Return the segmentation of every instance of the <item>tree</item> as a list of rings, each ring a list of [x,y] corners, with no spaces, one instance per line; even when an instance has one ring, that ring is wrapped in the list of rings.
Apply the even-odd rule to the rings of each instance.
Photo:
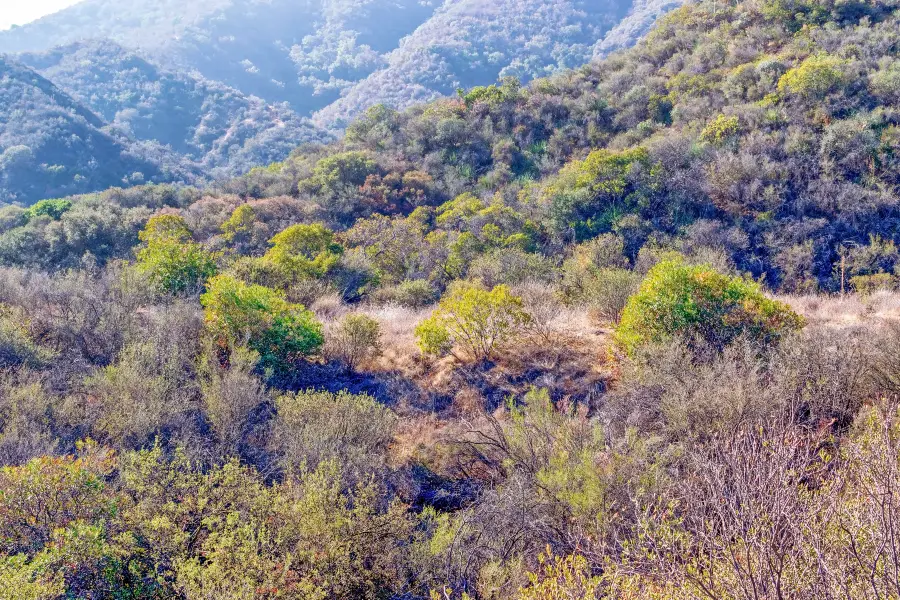
[[[166,214],[151,218],[139,234],[139,238],[144,245],[137,251],[138,268],[149,276],[152,282],[161,293],[175,294],[194,291],[200,288],[208,278],[213,276],[217,270],[215,255],[205,250],[203,246],[193,241],[191,233],[182,217],[174,215]]]
[[[448,294],[442,299],[437,310],[416,328],[416,335],[420,347],[426,354],[439,354],[451,351],[454,345],[460,345],[475,360],[489,359],[495,349],[496,345],[506,340],[512,334],[530,321],[530,317],[524,310],[521,298],[514,296],[506,285],[500,285],[489,291],[477,285],[469,283],[458,283],[452,287]]]
[[[273,237],[270,241],[272,248],[264,255],[265,260],[275,265],[284,272],[285,277],[294,280],[322,277],[337,264],[344,249],[335,242],[333,232],[319,224],[299,224],[289,227]]]
[[[803,327],[803,319],[783,303],[767,298],[756,283],[747,279],[723,275],[706,266],[687,266],[680,257],[669,257],[651,269],[637,293],[628,300],[615,336],[617,341],[626,351],[631,352],[646,344],[663,342],[677,336],[685,338],[690,342],[701,342],[720,349],[742,335],[764,344],[774,342],[786,333]]]
[[[301,305],[288,302],[280,292],[258,285],[248,285],[228,275],[221,275],[210,280],[206,293],[201,296],[201,303],[205,309],[207,327],[219,344],[226,349],[243,342],[260,355],[260,366],[281,371],[288,369],[299,360],[316,353],[324,341],[321,324],[315,318],[313,314]]]

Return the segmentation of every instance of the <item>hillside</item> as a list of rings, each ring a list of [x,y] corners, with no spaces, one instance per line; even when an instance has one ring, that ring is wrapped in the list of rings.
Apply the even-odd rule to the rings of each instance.
[[[152,61],[177,71],[194,72],[271,103],[288,102],[301,117],[323,109],[318,121],[326,125],[339,125],[374,103],[388,102],[400,107],[455,91],[457,87],[492,83],[502,72],[528,79],[585,63],[597,52],[630,45],[644,33],[656,16],[681,2],[653,2],[562,0],[509,0],[499,3],[482,0],[447,0],[435,3],[412,0],[206,0],[189,4],[170,2],[88,0],[36,22],[0,34],[0,52],[16,53],[41,51],[88,38],[109,38],[128,48],[142,50]]]
[[[282,160],[229,179],[190,187],[156,183],[0,208],[0,599],[263,600],[746,600],[895,599],[900,579],[900,188],[900,5],[895,1],[750,0],[688,3],[667,13],[635,47],[524,84],[514,76],[401,110],[374,105],[330,143],[301,145]],[[15,103],[7,128],[34,127],[37,106],[73,145],[109,130],[98,111],[125,126],[131,100],[83,96],[94,112],[27,67],[6,61],[2,88]],[[148,67],[105,43],[85,54],[144,71]],[[45,55],[41,67],[90,90],[64,57]],[[193,116],[164,134],[191,149]],[[567,31],[578,52],[598,53],[618,35],[590,43]],[[142,78],[122,68],[123,90],[134,86],[155,98]],[[153,70],[149,79],[180,91],[186,80]],[[477,69],[498,66],[472,55]]]
[[[4,107],[0,114],[0,202],[28,202],[43,198],[82,193],[118,185],[167,180],[176,174],[162,172],[161,162],[150,158],[154,153],[158,156],[167,155],[165,151],[146,148],[139,151],[128,138],[114,134],[102,119],[39,74],[20,64],[0,56],[0,104]],[[190,172],[178,172],[177,176],[184,179],[190,178]]]
[[[165,70],[112,42],[104,41],[79,42],[40,53],[18,54],[17,59],[31,67],[95,112],[113,127],[138,140],[154,141],[166,146],[200,167],[207,176],[222,177],[239,175],[255,166],[282,160],[297,146],[307,141],[329,141],[332,137],[300,117],[285,104],[268,104],[256,97],[249,97],[228,86],[199,77]]]
[[[440,97],[454,94],[457,89],[492,83],[501,77],[513,76],[524,82],[562,70],[576,68],[608,52],[629,46],[642,37],[658,16],[682,3],[676,0],[633,4],[616,0],[599,1],[569,0],[501,0],[487,3],[480,0],[462,0],[446,3],[425,23],[401,42],[398,48],[385,57],[385,66],[344,91],[343,97],[316,114],[316,121],[325,124],[345,124],[371,106],[381,103],[400,109]]]

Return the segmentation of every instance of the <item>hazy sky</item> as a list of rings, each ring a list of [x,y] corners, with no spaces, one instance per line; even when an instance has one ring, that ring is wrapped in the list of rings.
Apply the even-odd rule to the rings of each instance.
[[[12,24],[22,25],[77,3],[81,0],[0,0],[0,30],[8,29]]]

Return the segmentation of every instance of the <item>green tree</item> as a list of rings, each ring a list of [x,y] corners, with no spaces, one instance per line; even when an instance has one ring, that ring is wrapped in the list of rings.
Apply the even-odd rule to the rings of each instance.
[[[773,342],[786,333],[803,327],[803,319],[783,303],[767,298],[756,283],[747,279],[723,275],[706,266],[688,266],[679,256],[664,260],[651,269],[637,293],[628,300],[615,336],[619,344],[630,352],[645,344],[663,342],[675,336],[706,343],[720,349],[741,335],[762,343]]]
[[[289,368],[299,360],[316,353],[324,341],[321,324],[315,318],[313,314],[302,306],[288,302],[280,292],[258,285],[248,285],[228,275],[221,275],[210,280],[206,293],[201,296],[201,302],[205,310],[207,327],[222,347],[230,347],[245,342],[247,346],[259,354],[261,366],[279,371]]]
[[[269,242],[272,246],[263,259],[278,267],[287,279],[294,281],[298,280],[323,277],[338,263],[343,252],[342,246],[334,241],[334,232],[319,224],[300,224],[289,227],[273,237]]]
[[[433,314],[416,328],[416,334],[420,348],[427,354],[439,354],[451,351],[454,346],[459,345],[475,360],[489,359],[497,346],[530,321],[530,316],[525,312],[521,298],[514,296],[504,284],[487,291],[479,285],[461,282],[453,286]]]
[[[582,241],[602,232],[609,231],[618,218],[642,205],[658,186],[658,174],[646,149],[639,147],[621,151],[615,151],[603,149],[593,151],[583,160],[569,162],[544,189],[542,198],[548,209],[551,227],[557,232]]]
[[[216,255],[205,250],[202,245],[193,241],[191,233],[182,217],[168,214],[152,217],[139,234],[139,238],[143,244],[137,251],[138,269],[147,274],[159,292],[172,294],[195,291],[201,287],[207,279],[217,273]]]

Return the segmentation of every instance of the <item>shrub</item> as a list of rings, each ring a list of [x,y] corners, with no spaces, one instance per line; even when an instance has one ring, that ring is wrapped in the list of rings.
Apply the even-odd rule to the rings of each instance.
[[[0,368],[19,366],[38,366],[53,356],[50,352],[36,344],[29,332],[27,325],[28,321],[21,311],[0,304]]]
[[[323,344],[322,326],[304,306],[288,302],[281,293],[263,286],[248,285],[228,275],[220,275],[210,281],[206,293],[201,296],[201,302],[205,309],[207,325],[210,331],[223,347],[231,347],[243,341],[260,355],[260,366],[284,371],[299,359],[314,354]]]
[[[855,291],[862,295],[870,295],[875,292],[882,290],[896,290],[898,286],[898,278],[890,273],[878,273],[870,275],[861,275],[850,278],[850,284]]]
[[[353,370],[365,359],[380,354],[381,350],[380,342],[381,330],[379,323],[367,315],[359,314],[349,314],[343,318],[328,340],[327,349],[330,355],[344,363],[349,370]]]
[[[489,291],[470,283],[460,283],[453,286],[449,292],[441,301],[437,310],[416,328],[416,334],[421,350],[427,354],[441,354],[451,350],[454,345],[459,345],[475,360],[487,359],[491,356],[497,344],[503,342],[515,331],[529,322],[530,318],[524,310],[521,298],[512,295],[508,287],[502,284]]]
[[[721,349],[741,335],[761,343],[772,343],[785,333],[801,328],[804,320],[782,303],[767,298],[756,283],[746,279],[726,276],[705,266],[688,266],[679,258],[667,258],[651,269],[637,293],[629,299],[616,332],[616,341],[630,353],[644,344],[662,342],[679,335],[693,342],[702,342]]]
[[[377,302],[387,304],[396,304],[403,307],[414,309],[419,309],[432,304],[438,296],[431,284],[425,280],[407,280],[396,286],[378,289],[373,295],[373,299]]]
[[[139,234],[139,239],[145,244],[137,251],[138,269],[147,274],[159,292],[172,294],[194,291],[200,288],[207,279],[216,273],[216,257],[191,239],[191,233],[182,217],[171,215],[160,215],[150,219],[145,227]]]
[[[384,466],[387,448],[393,439],[396,420],[394,413],[371,396],[343,391],[337,393],[309,391],[286,394],[276,399],[277,413],[274,439],[281,457],[282,467],[288,471],[300,469],[315,470],[323,461],[335,461],[350,479],[361,479]]]
[[[739,127],[739,121],[737,116],[727,116],[720,114],[715,119],[708,123],[701,133],[700,140],[711,143],[715,145],[721,145],[726,142],[738,133]]]
[[[778,91],[795,94],[806,99],[816,99],[821,98],[847,81],[847,76],[844,72],[846,61],[826,54],[807,57],[801,64],[785,73],[778,82]]]
[[[549,546],[538,558],[540,569],[537,573],[528,573],[529,584],[521,589],[516,600],[540,600],[562,598],[576,598],[580,600],[595,600],[601,597],[601,577],[593,575],[588,561],[581,555],[569,555],[564,558],[554,555]]]
[[[214,429],[223,452],[227,454],[235,454],[241,439],[247,419],[252,411],[267,399],[264,386],[254,373],[259,357],[256,352],[237,346],[232,351],[227,365],[222,365],[210,351],[205,354],[201,372],[201,390],[203,403],[206,414]]]
[[[25,213],[27,220],[41,216],[47,216],[54,220],[57,220],[72,207],[72,201],[67,199],[50,199],[40,201],[30,207]]]
[[[596,272],[586,283],[582,298],[592,316],[602,323],[615,324],[619,322],[630,297],[636,292],[640,285],[640,275],[627,269],[603,269]]]

